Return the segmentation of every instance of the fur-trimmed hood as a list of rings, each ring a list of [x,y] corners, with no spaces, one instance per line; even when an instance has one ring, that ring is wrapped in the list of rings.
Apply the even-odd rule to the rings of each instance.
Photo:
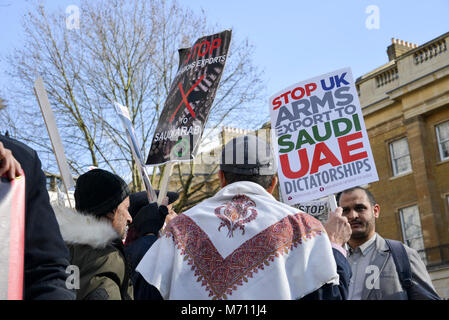
[[[66,207],[58,206],[53,206],[57,221],[64,241],[69,244],[78,244],[89,245],[97,249],[101,249],[120,237],[118,233],[114,229],[110,221],[105,218],[97,218],[93,216],[80,213],[75,210]]]

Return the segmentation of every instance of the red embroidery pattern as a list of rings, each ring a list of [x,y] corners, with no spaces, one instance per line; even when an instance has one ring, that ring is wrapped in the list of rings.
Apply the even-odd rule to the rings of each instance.
[[[165,235],[172,238],[184,259],[194,272],[194,275],[213,299],[225,299],[241,286],[252,278],[254,274],[268,266],[276,258],[288,253],[304,241],[325,232],[320,222],[314,218],[304,213],[299,213],[295,215],[290,215],[264,230],[244,243],[224,260],[209,238],[193,220],[183,214],[179,215],[168,224]]]
[[[228,202],[224,205],[216,208],[214,212],[217,217],[222,221],[218,228],[218,232],[225,225],[228,229],[227,237],[233,237],[234,230],[238,228],[242,231],[243,236],[245,232],[245,224],[253,220],[257,217],[257,212],[254,208],[250,208],[256,206],[255,202],[248,197],[244,195],[236,195]]]

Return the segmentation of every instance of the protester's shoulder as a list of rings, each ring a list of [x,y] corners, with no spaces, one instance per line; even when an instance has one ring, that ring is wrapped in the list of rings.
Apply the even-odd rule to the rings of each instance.
[[[125,267],[124,264],[124,259],[120,251],[113,246],[109,245],[104,248],[94,248],[88,245],[80,244],[71,245],[73,254],[72,263],[83,266],[87,270],[95,270],[98,272],[123,272]]]
[[[302,224],[312,227],[318,227],[322,228],[323,226],[321,222],[316,218],[309,214],[301,211],[299,211],[294,215],[296,219],[296,220],[301,221]]]
[[[67,242],[67,246],[73,250],[74,259],[80,260],[84,260],[90,263],[96,262],[98,260],[104,260],[103,257],[107,257],[108,255],[118,250],[111,246],[107,246],[104,248],[94,248],[88,244],[68,243]]]
[[[120,272],[120,273],[124,272],[125,266],[125,260],[122,253],[118,250],[109,246],[102,250],[103,254],[98,257],[97,260],[97,265],[107,268],[109,268],[113,270],[113,271]]]
[[[316,234],[320,234],[325,233],[324,227],[320,221],[309,214],[299,211],[295,213],[288,215],[286,218],[288,222],[292,227],[294,232],[306,233],[307,234],[311,233]]]
[[[421,261],[421,258],[417,250],[412,248],[405,244],[401,242],[405,250],[411,264],[412,268],[419,262],[417,261]],[[377,237],[380,237],[380,240],[388,240],[381,237],[377,234]],[[387,239],[390,241],[396,241],[398,240]],[[386,248],[388,248],[386,242],[385,244]]]
[[[413,260],[420,259],[422,259],[421,258],[417,250],[410,247],[404,244],[403,244],[407,254],[409,258],[413,265]]]
[[[10,149],[15,156],[20,155],[24,157],[25,158],[30,158],[35,157],[36,151],[23,143],[14,139],[4,136],[0,135],[0,140],[7,149]]]
[[[388,248],[386,241],[396,241],[401,243],[404,248],[406,252],[409,257],[419,255],[417,251],[417,250],[414,249],[410,247],[402,242],[397,240],[384,238],[377,233],[376,232],[376,236],[379,241],[383,243],[385,240],[385,247]]]

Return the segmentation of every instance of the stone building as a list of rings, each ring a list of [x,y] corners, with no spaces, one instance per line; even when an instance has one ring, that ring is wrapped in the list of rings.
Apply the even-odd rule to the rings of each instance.
[[[449,51],[447,47],[449,43],[449,32],[421,45],[417,45],[395,39],[387,49],[389,62],[357,79],[356,85],[380,181],[368,185],[370,190],[381,205],[381,213],[376,225],[378,232],[385,237],[400,240],[419,251],[429,270],[437,290],[444,298],[449,298]]]

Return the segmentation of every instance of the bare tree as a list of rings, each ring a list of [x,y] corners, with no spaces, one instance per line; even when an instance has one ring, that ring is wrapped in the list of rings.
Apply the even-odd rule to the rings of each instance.
[[[1,110],[6,108],[6,101],[0,97],[0,112]]]
[[[6,110],[7,104],[6,106],[6,102],[0,95],[0,123],[9,123],[9,119]],[[5,134],[5,132],[3,132],[3,129],[8,127],[9,126],[4,126],[4,128],[1,128],[0,131],[0,135],[3,134]]]
[[[142,154],[146,155],[169,89],[178,66],[178,48],[190,46],[198,37],[223,30],[208,26],[204,12],[198,15],[174,2],[159,0],[107,0],[82,1],[80,8],[80,29],[70,29],[66,27],[66,15],[63,9],[56,13],[49,14],[42,5],[29,11],[23,23],[25,35],[25,45],[15,50],[9,58],[11,86],[7,89],[9,105],[6,123],[16,137],[29,143],[40,152],[49,155],[44,163],[48,171],[56,170],[50,142],[32,89],[38,74],[42,76],[52,105],[69,164],[75,175],[82,173],[86,167],[92,165],[108,169],[131,181],[134,192],[143,188],[128,142],[113,108],[115,101],[127,106],[139,141],[142,145]],[[254,65],[251,58],[252,46],[245,40],[240,42],[234,41],[231,45],[229,57],[208,122],[209,129],[238,121],[256,125],[249,111],[251,107],[260,106],[260,93],[263,86],[260,71]],[[187,188],[182,188],[183,193],[192,197],[195,186],[190,184]]]

